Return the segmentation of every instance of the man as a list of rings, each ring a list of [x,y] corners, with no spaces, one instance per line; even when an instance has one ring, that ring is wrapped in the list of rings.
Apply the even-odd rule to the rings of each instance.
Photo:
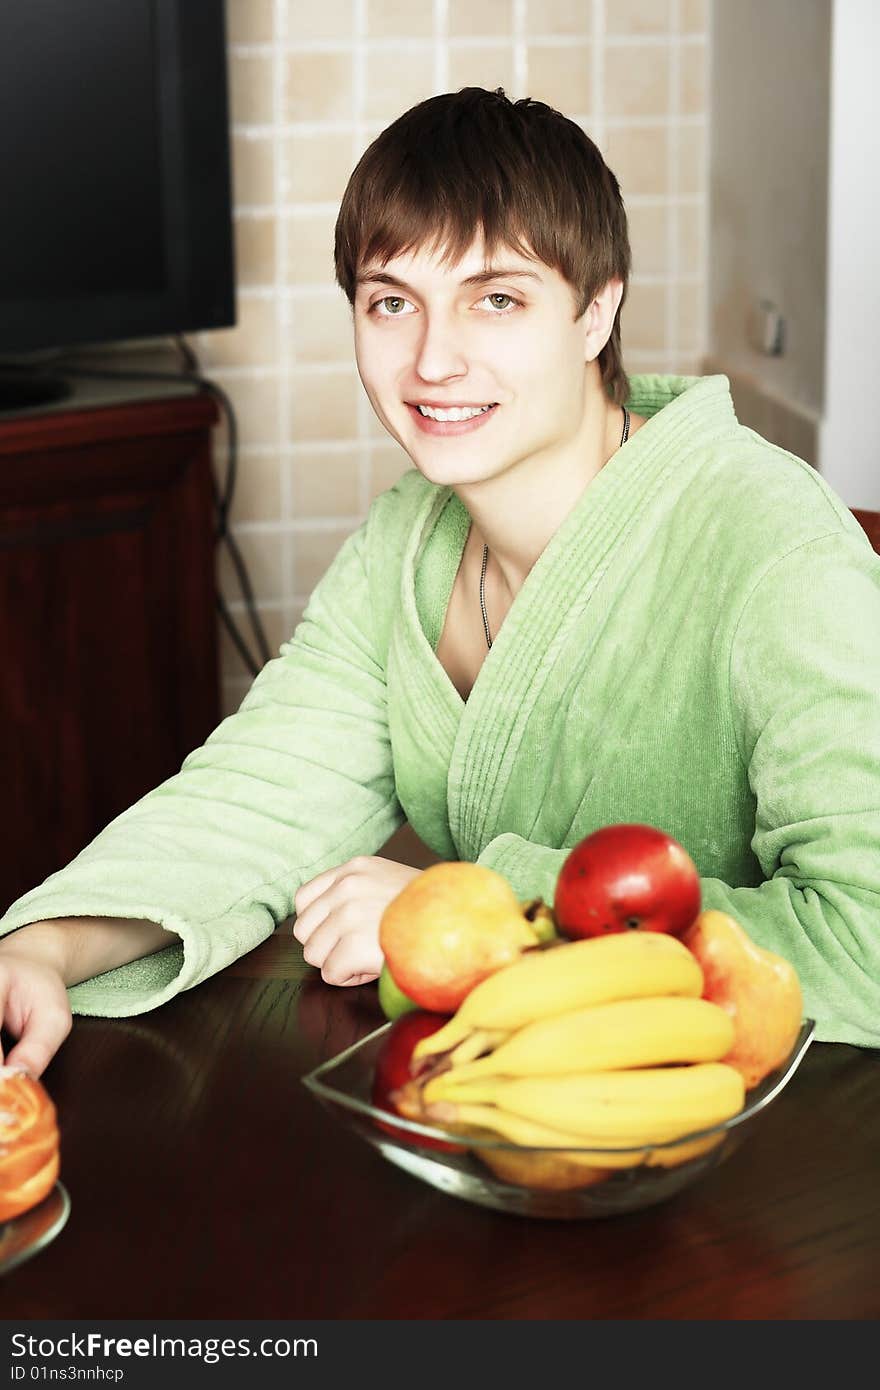
[[[0,992],[6,1025],[20,1040],[9,1056],[39,1074],[70,1026],[69,1001],[81,1012],[124,1016],[157,1006],[247,952],[293,912],[306,957],[330,984],[361,984],[379,974],[381,911],[416,871],[375,855],[404,818],[441,858],[478,860],[505,875],[521,897],[552,899],[557,872],[572,845],[604,823],[652,823],[682,842],[700,869],[703,906],[731,912],[755,940],[793,962],[820,1038],[876,1044],[880,981],[880,643],[880,563],[848,509],[812,469],[738,424],[725,377],[625,376],[619,326],[631,262],[619,184],[581,129],[544,105],[470,88],[420,104],[379,135],[353,173],[337,219],[336,274],[352,305],[358,370],[376,414],[414,464],[344,545],[312,596],[300,627],[255,681],[240,710],[185,760],[182,771],[123,814],[69,866],[11,906],[0,929]]]

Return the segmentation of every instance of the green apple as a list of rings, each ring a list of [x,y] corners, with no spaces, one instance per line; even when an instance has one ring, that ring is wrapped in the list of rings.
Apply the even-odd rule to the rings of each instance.
[[[403,992],[394,980],[386,961],[379,976],[378,987],[378,998],[380,1006],[386,1018],[392,1021],[405,1014],[416,1010],[420,1007]]]

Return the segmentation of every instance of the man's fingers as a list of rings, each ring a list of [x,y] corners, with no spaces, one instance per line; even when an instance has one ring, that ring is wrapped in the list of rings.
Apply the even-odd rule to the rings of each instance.
[[[336,944],[339,937],[339,928],[328,917],[312,932],[304,946],[303,955],[305,962],[320,969],[324,964],[325,960]]]
[[[63,1039],[59,1039],[55,1047],[51,1047],[44,1041],[28,1040],[18,1043],[9,1053],[4,1065],[21,1067],[36,1079],[40,1077]]]
[[[54,1012],[48,1016],[42,1014],[38,1020],[30,1020],[26,1025],[19,1040],[8,1053],[5,1065],[22,1067],[36,1078],[40,1077],[70,1031],[72,1021],[67,1014]]]
[[[337,876],[345,869],[346,865],[340,865],[329,868],[301,885],[294,895],[294,907],[298,917],[328,888],[332,885]]]
[[[343,877],[330,883],[320,895],[296,920],[293,927],[293,936],[303,944],[310,941],[314,934],[332,914],[337,913],[350,902],[350,885]]]
[[[326,919],[329,908],[320,901],[302,915],[298,915],[293,925],[292,934],[304,946]]]
[[[341,936],[335,946],[326,954],[321,973],[325,982],[332,985],[352,985],[366,983],[377,978],[381,971],[383,958],[377,943],[362,934]]]

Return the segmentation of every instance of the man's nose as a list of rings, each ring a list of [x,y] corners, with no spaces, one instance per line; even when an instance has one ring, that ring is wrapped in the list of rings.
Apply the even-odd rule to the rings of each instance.
[[[417,350],[416,370],[421,379],[427,381],[442,381],[464,375],[468,369],[460,333],[447,316],[434,316],[430,318],[425,313],[421,339]]]

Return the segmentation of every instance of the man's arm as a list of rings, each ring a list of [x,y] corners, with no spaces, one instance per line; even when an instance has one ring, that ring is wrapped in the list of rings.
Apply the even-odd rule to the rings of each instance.
[[[158,950],[174,941],[176,937],[151,921],[98,918],[70,918],[31,923],[0,939],[0,1021],[16,1040],[5,1062],[24,1068],[39,1078],[70,1030],[72,1018],[66,987]]]
[[[162,949],[177,940],[175,935],[153,922],[143,920],[89,917],[73,917],[36,922],[22,927],[0,940],[0,961],[16,956],[42,963],[56,972],[67,987]]]
[[[393,555],[414,514],[412,489],[401,485],[376,499],[367,522],[348,538],[312,595],[297,631],[258,675],[237,712],[224,720],[174,775],[116,818],[69,864],[15,902],[0,921],[0,938],[40,925],[39,947],[57,960],[70,980],[70,1002],[75,1012],[114,1017],[138,1014],[193,986],[255,947],[292,913],[296,889],[329,866],[379,849],[404,820],[396,794],[388,727],[384,656],[377,634],[384,600],[395,602]],[[87,919],[67,938],[43,923]],[[105,935],[119,919],[127,923],[125,943],[109,944]],[[378,555],[375,581],[370,573],[369,554]]]

